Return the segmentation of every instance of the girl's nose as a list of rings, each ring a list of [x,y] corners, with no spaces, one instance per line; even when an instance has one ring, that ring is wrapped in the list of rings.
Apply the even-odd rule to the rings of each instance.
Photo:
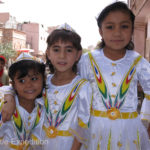
[[[114,35],[116,36],[120,36],[121,34],[121,28],[120,27],[116,27],[114,31]]]
[[[61,51],[63,52],[60,52],[60,58],[64,58],[65,56],[65,52]]]
[[[32,79],[31,81],[30,79],[26,81],[26,87],[32,87]]]

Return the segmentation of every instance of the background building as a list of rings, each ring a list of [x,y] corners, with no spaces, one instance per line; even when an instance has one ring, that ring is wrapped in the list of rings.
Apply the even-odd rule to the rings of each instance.
[[[131,9],[135,15],[136,17],[135,22],[135,26],[133,39],[135,46],[135,50],[137,51],[149,61],[150,61],[150,0],[128,0],[128,4]]]
[[[33,55],[37,56],[41,56],[45,53],[46,47],[46,41],[48,34],[48,28],[43,25],[38,23],[26,22],[21,23],[17,22],[15,17],[13,17],[8,13],[0,13],[0,42],[8,42],[12,44],[12,48],[17,51],[19,51],[27,49],[31,51]]]

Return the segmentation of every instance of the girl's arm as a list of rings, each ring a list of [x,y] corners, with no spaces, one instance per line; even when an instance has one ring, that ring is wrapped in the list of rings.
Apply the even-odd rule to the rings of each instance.
[[[75,137],[74,140],[71,150],[80,150],[81,144]]]
[[[2,116],[2,120],[5,124],[5,122],[11,120],[11,118],[16,108],[16,105],[15,100],[13,95],[8,94],[4,96],[4,101],[5,101],[3,106],[2,109],[2,114],[1,112]]]
[[[3,97],[5,102],[2,108],[2,113],[1,111],[2,117],[2,121],[5,122],[10,120],[12,115],[13,115],[13,114],[15,110],[16,105],[15,102],[14,95],[15,93],[12,87],[13,86],[3,86],[1,87],[0,88],[0,96],[1,96]]]

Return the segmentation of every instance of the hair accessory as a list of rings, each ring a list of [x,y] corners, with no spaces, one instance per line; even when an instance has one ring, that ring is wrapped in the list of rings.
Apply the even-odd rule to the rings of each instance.
[[[31,55],[25,52],[23,52],[16,58],[15,63],[22,60],[31,60],[36,61],[40,63],[44,63],[43,62],[41,59]]]
[[[71,26],[66,23],[65,23],[61,25],[56,29],[64,29],[69,31],[76,32]]]

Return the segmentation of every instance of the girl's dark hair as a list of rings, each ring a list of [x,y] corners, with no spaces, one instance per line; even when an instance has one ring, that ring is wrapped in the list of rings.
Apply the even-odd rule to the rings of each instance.
[[[45,75],[45,65],[46,64],[35,61],[31,60],[22,60],[20,61],[19,61],[15,63],[14,63],[9,67],[9,71],[8,72],[9,76],[12,81],[13,82],[14,82],[14,78],[17,72],[18,73],[19,73],[18,79],[22,78],[26,76],[30,70],[34,70],[35,73],[40,73],[42,75],[43,79],[43,88],[47,87],[46,86]],[[42,96],[42,90],[40,94],[38,97],[38,98]],[[17,94],[17,91],[16,92]]]
[[[112,4],[111,4],[104,8],[100,14],[99,15],[97,19],[97,24],[100,29],[104,20],[109,14],[110,13],[116,11],[121,11],[129,15],[132,23],[132,33],[134,29],[134,27],[135,15],[133,13],[124,2],[116,2]],[[125,48],[129,50],[134,49],[134,45],[132,41],[131,40]],[[103,48],[105,46],[105,42],[102,40],[98,46],[99,48]]]
[[[57,29],[53,31],[52,32],[48,37],[47,40],[47,51],[56,41],[57,43],[60,39],[63,42],[68,42],[68,41],[72,43],[75,49],[78,49],[76,50],[80,51],[82,50],[81,41],[81,37],[76,33],[72,31],[64,29]],[[46,54],[46,63],[49,67],[50,71],[50,73],[54,73],[55,70],[53,65],[52,65],[50,60],[48,58]],[[74,64],[72,69],[76,74],[77,70],[77,62],[74,63],[76,64]]]

